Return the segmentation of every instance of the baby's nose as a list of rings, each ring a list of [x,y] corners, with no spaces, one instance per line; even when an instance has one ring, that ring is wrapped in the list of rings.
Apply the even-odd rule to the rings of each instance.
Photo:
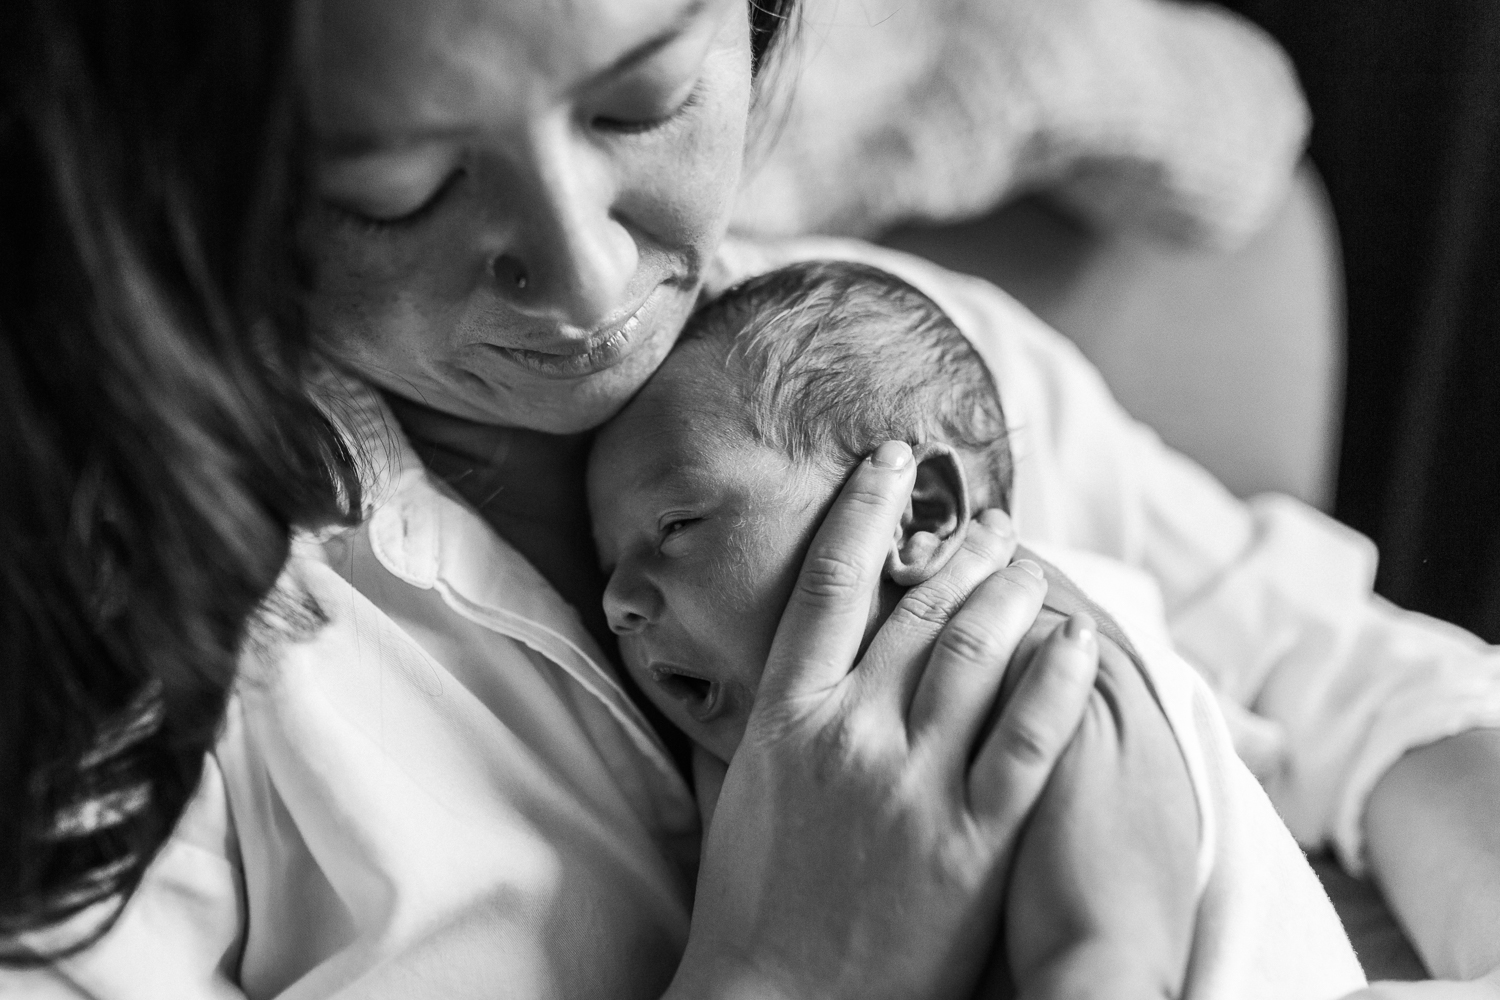
[[[638,632],[654,621],[660,610],[660,597],[656,590],[641,575],[622,566],[615,570],[606,587],[603,600],[605,613],[611,630],[618,635],[628,635]]]

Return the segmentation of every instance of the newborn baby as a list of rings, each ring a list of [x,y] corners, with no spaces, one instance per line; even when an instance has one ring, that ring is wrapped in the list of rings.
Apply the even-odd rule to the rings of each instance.
[[[885,439],[906,440],[918,464],[916,482],[867,625],[872,634],[907,590],[935,574],[960,545],[978,510],[1008,506],[1012,467],[1006,424],[993,379],[977,353],[939,307],[911,285],[881,270],[847,262],[809,262],[785,268],[740,284],[699,312],[657,374],[596,439],[589,469],[589,498],[602,565],[609,577],[604,606],[627,669],[647,696],[706,753],[727,763],[736,751],[781,614],[813,534],[852,467]],[[986,976],[986,996],[1070,996],[1109,982],[1118,997],[1236,996],[1335,997],[1363,983],[1358,966],[1322,890],[1269,803],[1233,755],[1206,690],[1161,641],[1142,648],[1049,562],[1021,549],[1017,556],[1048,583],[1046,606],[1008,673],[1015,676],[1046,635],[1070,615],[1085,613],[1100,632],[1101,673],[1085,720],[1038,805],[1019,845],[1002,917],[1002,942]],[[1058,556],[1115,591],[1132,576],[1093,556]],[[1136,858],[1137,864],[1111,865],[1106,858]]]

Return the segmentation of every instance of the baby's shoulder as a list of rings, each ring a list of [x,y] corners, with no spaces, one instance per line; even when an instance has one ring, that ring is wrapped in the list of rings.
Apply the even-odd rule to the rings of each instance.
[[[1171,645],[1166,619],[1164,599],[1156,580],[1143,570],[1119,560],[1089,551],[1055,544],[1027,540],[1024,546],[1057,572],[1049,575],[1048,603],[1060,610],[1078,610],[1091,614],[1101,610],[1128,640],[1130,645],[1142,649]]]

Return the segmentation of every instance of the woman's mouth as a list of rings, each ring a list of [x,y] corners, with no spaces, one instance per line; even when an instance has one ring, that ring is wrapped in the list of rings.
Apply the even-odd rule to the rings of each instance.
[[[544,349],[531,349],[488,345],[521,367],[543,377],[553,379],[572,379],[591,375],[614,367],[634,350],[643,331],[651,330],[657,305],[665,295],[668,285],[663,283],[658,285],[634,311],[622,318],[611,322],[585,340],[565,341]]]

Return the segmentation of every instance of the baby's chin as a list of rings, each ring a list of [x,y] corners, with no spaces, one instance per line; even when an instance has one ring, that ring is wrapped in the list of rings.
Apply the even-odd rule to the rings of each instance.
[[[750,707],[749,700],[737,691],[723,691],[726,701],[721,712],[717,712],[706,722],[694,717],[685,704],[667,695],[642,662],[632,658],[622,645],[621,654],[631,679],[641,692],[662,714],[672,726],[684,734],[705,753],[727,765],[741,742],[745,729]]]
[[[712,734],[700,733],[689,733],[690,738],[705,753],[726,766],[730,763],[742,740],[745,728],[745,719],[736,719],[729,725],[723,726],[723,731]]]

